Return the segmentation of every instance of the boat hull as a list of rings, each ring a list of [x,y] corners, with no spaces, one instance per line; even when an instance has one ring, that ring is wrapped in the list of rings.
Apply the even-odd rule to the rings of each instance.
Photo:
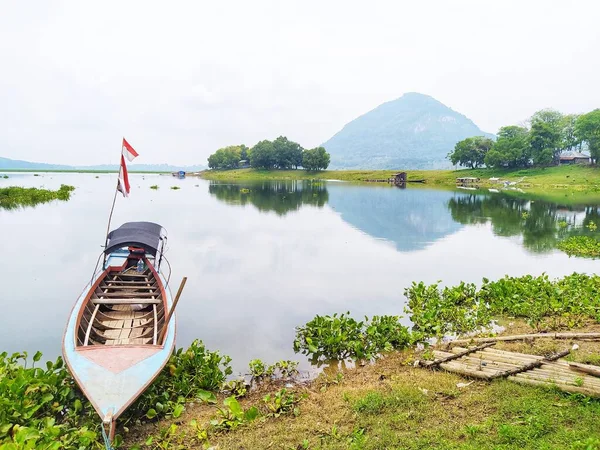
[[[167,331],[162,345],[141,345],[95,346],[82,347],[76,345],[76,333],[78,318],[89,296],[90,292],[94,290],[103,272],[95,277],[86,287],[78,299],[72,311],[67,325],[63,342],[63,355],[68,368],[86,397],[88,398],[103,421],[112,423],[137,399],[159,374],[171,356],[175,343],[176,321],[174,316],[167,325]],[[168,288],[164,288],[167,310],[172,308],[173,300]],[[162,275],[157,273],[155,276],[160,279],[162,286],[166,286],[166,281]]]

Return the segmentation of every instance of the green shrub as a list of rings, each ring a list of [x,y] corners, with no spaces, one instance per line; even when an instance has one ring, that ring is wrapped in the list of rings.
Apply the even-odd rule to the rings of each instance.
[[[297,396],[295,393],[283,388],[273,394],[268,394],[263,398],[263,402],[267,410],[266,416],[274,417],[278,417],[281,415],[292,413],[297,417],[299,414],[298,403],[305,398],[305,395]]]
[[[127,411],[125,417],[134,419],[144,416],[150,419],[166,415],[172,415],[176,417],[183,411],[183,406],[187,399],[198,398],[202,391],[218,391],[232,372],[230,365],[231,358],[208,350],[200,340],[194,340],[187,350],[180,348],[175,351],[164,369],[155,381],[133,405]]]
[[[299,363],[291,360],[281,360],[271,365],[266,365],[261,359],[255,359],[250,361],[249,366],[250,371],[253,381],[260,381],[266,378],[282,378],[284,379],[298,374],[297,368]]]
[[[98,448],[101,438],[99,430],[100,420],[93,408],[80,391],[60,358],[54,362],[47,362],[45,368],[35,367],[43,355],[39,352],[34,355],[32,367],[27,367],[27,353],[16,353],[10,356],[5,353],[0,354],[0,450],[15,450],[39,448],[73,450]],[[218,390],[231,372],[230,358],[207,350],[201,341],[194,341],[187,350],[179,349],[174,352],[165,368],[150,387],[144,393],[122,416],[124,423],[145,417],[151,419],[167,415],[177,418],[183,413],[185,401],[196,398],[210,403],[216,401],[215,396],[206,390]]]
[[[43,448],[54,449],[69,449],[90,448],[99,439],[98,427],[99,421],[94,410],[76,387],[72,378],[64,366],[63,361],[60,357],[54,362],[47,362],[45,368],[34,367],[43,355],[39,352],[34,355],[32,367],[27,367],[27,353],[16,353],[10,356],[5,353],[0,354],[0,443],[5,443],[0,448],[13,449]]]
[[[218,416],[210,421],[210,423],[216,430],[227,431],[238,427],[254,420],[259,416],[259,412],[257,408],[253,406],[244,411],[243,409],[235,397],[231,396],[226,398],[223,403],[223,407],[218,407]]]
[[[405,289],[405,294],[408,299],[408,304],[404,311],[410,314],[410,318],[413,323],[413,331],[419,333],[424,337],[440,337],[450,334],[463,334],[489,325],[491,319],[487,306],[478,298],[476,285],[462,282],[456,287],[444,287],[441,291],[437,283],[427,286],[423,282],[417,283],[413,282],[410,288]]]
[[[422,283],[415,283],[405,291],[408,301],[406,310],[413,324],[413,331],[422,333],[423,337],[440,337],[449,334],[462,334],[471,332],[490,325],[493,317],[506,316],[523,318],[530,326],[539,331],[578,326],[591,319],[600,322],[600,276],[575,273],[556,280],[550,280],[546,274],[536,277],[529,275],[521,277],[505,277],[496,281],[483,280],[482,287],[478,291],[474,285],[462,283],[458,286],[440,289],[438,284],[426,285]]]
[[[404,348],[412,344],[412,338],[408,328],[399,323],[400,316],[374,316],[370,322],[366,316],[364,321],[356,321],[348,313],[329,316],[318,316],[303,326],[296,328],[296,338],[294,342],[294,350],[309,356],[313,364],[329,360],[360,359],[373,359],[379,352]]]

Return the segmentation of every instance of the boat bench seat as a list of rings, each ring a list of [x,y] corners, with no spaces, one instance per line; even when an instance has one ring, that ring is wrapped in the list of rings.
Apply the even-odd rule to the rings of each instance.
[[[98,298],[90,300],[97,305],[119,305],[142,304],[161,304],[163,300],[159,299],[139,298]]]

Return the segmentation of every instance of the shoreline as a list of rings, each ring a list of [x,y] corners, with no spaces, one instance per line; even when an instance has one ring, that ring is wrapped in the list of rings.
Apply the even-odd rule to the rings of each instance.
[[[490,187],[499,186],[499,182],[490,181],[490,178],[498,178],[502,181],[515,182],[517,186],[534,187],[551,187],[556,189],[593,190],[600,191],[600,168],[589,166],[566,165],[544,168],[516,169],[471,169],[449,170],[406,170],[408,184],[412,184],[418,180],[424,180],[423,184],[430,185],[456,186],[456,179],[462,177],[471,177],[480,179],[476,184],[482,187]],[[371,180],[383,180],[382,185],[400,170],[330,170],[311,172],[300,170],[277,170],[236,169],[223,171],[211,170],[200,171],[200,177],[209,180],[244,181],[273,180],[334,180],[367,183]]]

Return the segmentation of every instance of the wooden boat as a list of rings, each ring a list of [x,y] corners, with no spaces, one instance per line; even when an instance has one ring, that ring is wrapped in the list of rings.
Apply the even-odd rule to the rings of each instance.
[[[163,253],[166,241],[166,231],[158,224],[147,222],[130,222],[109,233],[106,247],[97,264],[103,259],[104,263],[94,274],[78,299],[70,315],[63,340],[63,355],[71,373],[106,425],[110,427],[109,435],[111,442],[114,435],[116,419],[137,399],[161,371],[173,351],[176,330],[175,317],[169,318],[168,313],[174,305],[168,285],[170,274],[170,267]],[[169,277],[165,277],[160,267],[165,264],[169,267]],[[140,259],[143,263],[142,271],[137,270]]]

